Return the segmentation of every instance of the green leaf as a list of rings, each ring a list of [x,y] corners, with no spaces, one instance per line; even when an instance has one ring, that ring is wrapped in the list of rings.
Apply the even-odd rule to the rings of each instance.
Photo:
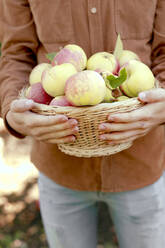
[[[115,75],[111,75],[107,76],[108,83],[109,83],[112,89],[114,89],[120,86],[127,78],[127,72],[125,68],[123,68],[120,72],[119,76],[117,78]]]
[[[46,54],[46,58],[52,62],[57,53],[58,52],[52,52],[54,53],[50,53]]]
[[[113,53],[116,58],[119,58],[121,55],[123,51],[123,45],[122,41],[120,37],[120,34],[118,34],[118,35],[115,47],[114,52],[115,53]]]

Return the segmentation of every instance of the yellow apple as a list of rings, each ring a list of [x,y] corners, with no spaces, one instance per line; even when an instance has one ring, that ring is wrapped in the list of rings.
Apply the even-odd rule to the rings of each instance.
[[[87,70],[83,70],[85,71],[79,72],[68,79],[65,86],[65,94],[67,99],[72,105],[77,106],[94,105],[98,104],[102,102],[105,96],[106,92],[106,86],[104,80],[100,75],[100,74],[94,71]]]
[[[45,69],[50,69],[52,66],[50,64],[46,63],[42,63],[40,64],[39,64],[33,68],[29,76],[29,81],[30,85],[40,82],[41,82],[41,80],[42,74]]]
[[[140,59],[138,55],[132,51],[128,50],[123,50],[122,53],[118,59],[120,66],[120,67],[127,63],[129,61],[133,59],[140,61]]]
[[[43,72],[41,81],[44,89],[50,96],[54,97],[62,95],[64,95],[64,90],[66,81],[73,75],[77,73],[77,71],[75,67],[72,64],[66,63],[63,64],[54,66],[50,69],[48,69]]]
[[[115,99],[118,101],[124,101],[130,99],[128,96],[123,96],[125,95],[121,96],[120,96]]]
[[[119,67],[118,66],[118,62],[114,55],[110,53],[106,52],[99,52],[94,54],[88,59],[87,64],[87,69],[90,70],[96,71],[100,73],[100,72],[104,72],[104,71],[115,74],[117,73]]]
[[[131,97],[137,97],[140,92],[152,89],[155,85],[155,79],[153,74],[149,67],[143,63],[137,60],[130,60],[124,67],[126,68],[127,74],[127,79],[121,84],[120,88],[125,95]]]
[[[106,87],[106,93],[104,98],[103,101],[104,102],[108,103],[114,101],[112,100],[116,100],[115,99],[112,94],[112,90]]]

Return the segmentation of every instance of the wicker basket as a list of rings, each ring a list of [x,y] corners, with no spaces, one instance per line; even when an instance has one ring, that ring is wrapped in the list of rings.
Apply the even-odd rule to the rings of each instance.
[[[117,153],[125,149],[129,148],[132,144],[132,142],[123,143],[118,145],[110,145],[105,141],[100,140],[98,136],[102,133],[98,129],[98,125],[103,122],[106,122],[108,114],[113,113],[117,113],[128,112],[136,109],[144,105],[138,101],[137,98],[132,98],[127,100],[118,102],[108,103],[102,103],[95,106],[81,107],[69,107],[71,106],[63,107],[59,107],[40,104],[36,104],[36,108],[32,111],[44,115],[49,115],[62,114],[66,115],[70,118],[74,118],[77,119],[79,127],[79,131],[77,135],[76,141],[71,143],[59,144],[58,147],[61,151],[69,155],[80,157],[96,157],[109,155]]]

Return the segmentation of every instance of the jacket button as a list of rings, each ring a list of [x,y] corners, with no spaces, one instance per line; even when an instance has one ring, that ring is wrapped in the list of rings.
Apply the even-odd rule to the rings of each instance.
[[[98,11],[97,10],[96,7],[92,7],[94,8],[91,8],[91,13],[94,14]]]

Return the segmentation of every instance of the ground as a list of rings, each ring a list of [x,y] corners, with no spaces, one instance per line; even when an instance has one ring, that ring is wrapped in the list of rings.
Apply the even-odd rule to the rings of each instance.
[[[37,182],[38,172],[30,161],[29,156],[32,141],[28,136],[24,139],[18,139],[8,134],[3,124],[2,118],[0,120],[0,231],[0,248],[48,248],[40,214],[38,196],[38,191]],[[99,242],[98,248],[116,248],[116,238],[112,230],[113,228],[105,203],[99,203],[99,226],[98,230]]]

